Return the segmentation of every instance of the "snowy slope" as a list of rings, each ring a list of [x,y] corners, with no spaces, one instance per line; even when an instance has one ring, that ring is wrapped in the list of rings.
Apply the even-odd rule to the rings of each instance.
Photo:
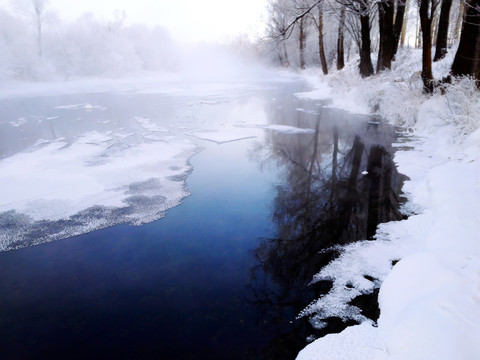
[[[325,77],[315,74],[307,74],[317,90],[299,96],[314,98],[333,98],[332,106],[339,106],[353,112],[377,113],[394,124],[404,126],[409,137],[408,148],[400,144],[395,159],[401,172],[411,179],[405,183],[404,190],[409,200],[404,210],[411,215],[407,220],[380,225],[377,234],[377,241],[353,244],[346,247],[342,256],[320,272],[317,277],[331,276],[332,269],[348,268],[350,272],[335,279],[339,290],[347,280],[362,292],[362,285],[355,277],[364,274],[374,274],[382,283],[379,296],[381,314],[376,327],[369,321],[317,340],[300,352],[298,360],[327,359],[480,359],[480,115],[480,97],[471,81],[462,80],[447,88],[445,95],[437,94],[428,97],[422,93],[417,71],[420,67],[420,51],[406,50],[399,57],[392,70],[364,81],[357,75],[354,62],[344,70]],[[453,58],[449,57],[435,66],[435,75],[438,79],[447,72]],[[313,315],[317,309],[327,306],[328,295],[306,310],[306,315]]]

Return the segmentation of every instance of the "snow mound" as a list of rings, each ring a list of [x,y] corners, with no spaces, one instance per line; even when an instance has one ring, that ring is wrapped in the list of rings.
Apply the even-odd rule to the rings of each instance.
[[[365,322],[360,325],[350,327],[339,334],[331,334],[327,335],[320,341],[315,341],[300,352],[297,359],[307,360],[326,359],[359,360],[379,360],[384,358],[385,349],[383,349],[381,344],[377,344],[376,334],[376,330],[370,322]]]

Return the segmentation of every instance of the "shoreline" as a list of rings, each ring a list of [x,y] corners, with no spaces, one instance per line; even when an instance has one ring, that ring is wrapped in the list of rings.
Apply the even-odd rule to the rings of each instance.
[[[400,172],[411,178],[405,182],[403,190],[408,200],[403,210],[410,215],[407,220],[382,224],[377,230],[376,241],[361,247],[355,244],[345,247],[340,261],[346,264],[359,258],[367,259],[357,267],[365,272],[376,272],[383,278],[379,296],[381,314],[377,326],[367,322],[348,328],[341,333],[329,335],[315,341],[299,353],[298,360],[322,359],[449,359],[453,358],[476,359],[480,358],[480,346],[475,336],[480,330],[480,243],[477,239],[480,232],[480,206],[474,199],[480,199],[480,131],[478,127],[478,116],[473,110],[479,106],[478,93],[471,92],[473,98],[468,98],[468,80],[462,80],[448,90],[446,95],[435,94],[427,98],[414,83],[415,56],[405,64],[405,52],[391,71],[366,79],[358,79],[353,73],[355,66],[351,62],[343,72],[336,72],[323,78],[318,73],[314,81],[311,74],[306,75],[317,89],[309,94],[315,100],[332,95],[334,104],[355,112],[361,110],[382,116],[392,124],[404,126],[412,133],[411,149],[398,149],[394,159]],[[378,264],[400,260],[391,270],[380,269]],[[412,72],[399,80],[404,69],[409,66]],[[459,114],[452,110],[452,103],[458,103]],[[443,64],[438,64],[436,71],[441,74]]]

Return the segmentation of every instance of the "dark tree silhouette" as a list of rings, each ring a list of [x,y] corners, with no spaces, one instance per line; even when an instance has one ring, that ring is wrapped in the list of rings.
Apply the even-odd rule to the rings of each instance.
[[[377,66],[377,72],[391,68],[391,62],[393,57],[394,41],[394,13],[395,9],[393,0],[384,0],[379,2],[378,3],[378,14],[380,34],[379,35],[379,48]]]
[[[365,78],[374,74],[373,65],[371,59],[371,48],[370,25],[370,17],[368,4],[367,1],[369,0],[360,0],[360,6],[361,10],[360,13],[361,35],[360,63],[359,65],[360,75]]]
[[[421,75],[423,82],[425,92],[432,92],[434,88],[434,84],[432,70],[432,23],[436,9],[438,5],[438,0],[419,0],[419,12],[423,45],[422,50],[422,70]]]
[[[438,31],[436,43],[436,48],[434,57],[433,62],[443,59],[447,53],[447,45],[449,25],[450,10],[452,4],[452,0],[442,0],[442,4],[438,26]]]
[[[345,65],[344,54],[344,42],[345,22],[345,18],[346,14],[345,13],[346,9],[345,5],[342,5],[340,13],[339,22],[338,32],[337,43],[337,70],[339,70],[343,69]]]
[[[465,18],[463,22],[463,27],[459,45],[451,70],[452,75],[457,76],[471,76],[479,80],[480,78],[480,0],[471,0],[468,6]]]
[[[400,40],[405,21],[406,3],[409,0],[397,0],[396,3],[397,6],[396,11],[394,27],[393,32],[393,42],[392,57],[393,61],[398,50],[398,47]]]

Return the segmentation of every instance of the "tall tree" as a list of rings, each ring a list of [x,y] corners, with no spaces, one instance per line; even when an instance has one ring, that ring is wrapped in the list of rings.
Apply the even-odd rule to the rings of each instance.
[[[312,10],[321,3],[321,1],[315,0],[312,6],[311,1],[307,0],[293,0],[293,10],[297,20],[298,26],[298,42],[299,48],[300,68],[304,69],[306,64],[305,59],[305,51],[307,34],[310,17],[309,16]]]
[[[342,5],[340,12],[339,24],[338,28],[337,49],[337,70],[341,70],[345,66],[344,55],[344,43],[345,21],[345,15],[346,9],[345,5]]]
[[[371,14],[373,10],[374,3],[369,0],[335,0],[339,3],[345,6],[349,13],[351,15],[355,18],[353,22],[349,21],[348,30],[359,47],[359,53],[360,57],[359,70],[361,77],[367,77],[373,75],[374,71],[371,56],[371,38],[370,34],[371,24]],[[348,20],[352,20],[350,16]]]
[[[318,38],[319,56],[322,68],[323,73],[326,75],[328,74],[328,65],[326,60],[325,51],[323,31],[323,26],[324,22],[323,17],[323,7],[321,2],[318,6],[318,15],[317,17],[313,17],[314,22],[318,32]]]
[[[452,0],[442,0],[442,4],[441,9],[438,26],[438,29],[436,45],[436,49],[433,61],[437,61],[444,58],[447,53],[447,45],[449,26],[450,8],[451,10]]]
[[[423,43],[422,52],[422,71],[421,75],[424,85],[424,90],[427,92],[432,92],[434,87],[433,80],[431,51],[432,53],[432,23],[435,12],[438,5],[438,0],[419,0],[419,11],[421,30]]]
[[[37,52],[39,57],[41,58],[43,54],[42,41],[42,29],[46,11],[49,0],[11,0],[13,7],[17,9],[21,12],[31,17],[34,21],[36,29],[37,35]]]
[[[396,8],[395,21],[393,27],[393,37],[392,56],[392,60],[393,60],[397,52],[402,32],[406,23],[405,15],[407,8],[407,4],[408,0],[396,0]]]
[[[360,11],[359,11],[361,30],[361,39],[360,60],[359,69],[361,77],[367,77],[373,75],[374,72],[371,57],[371,48],[370,25],[370,4],[369,0],[359,0],[355,1],[359,6]]]
[[[459,45],[451,70],[452,75],[457,76],[471,76],[479,80],[480,78],[480,0],[471,0],[467,5],[467,10],[465,18],[463,22],[463,27]]]
[[[298,36],[299,50],[300,68],[305,70],[305,53],[306,33],[306,17],[302,17],[299,21],[299,32]]]
[[[274,48],[276,49],[279,60],[282,65],[288,67],[290,63],[286,43],[289,36],[288,30],[287,28],[290,21],[289,17],[290,8],[286,1],[276,0],[269,3],[269,10],[270,16],[267,24],[268,36],[274,43]]]
[[[394,33],[394,5],[393,0],[384,0],[378,2],[378,12],[380,36],[379,41],[379,49],[377,65],[377,72],[391,68],[391,61],[393,57]]]

